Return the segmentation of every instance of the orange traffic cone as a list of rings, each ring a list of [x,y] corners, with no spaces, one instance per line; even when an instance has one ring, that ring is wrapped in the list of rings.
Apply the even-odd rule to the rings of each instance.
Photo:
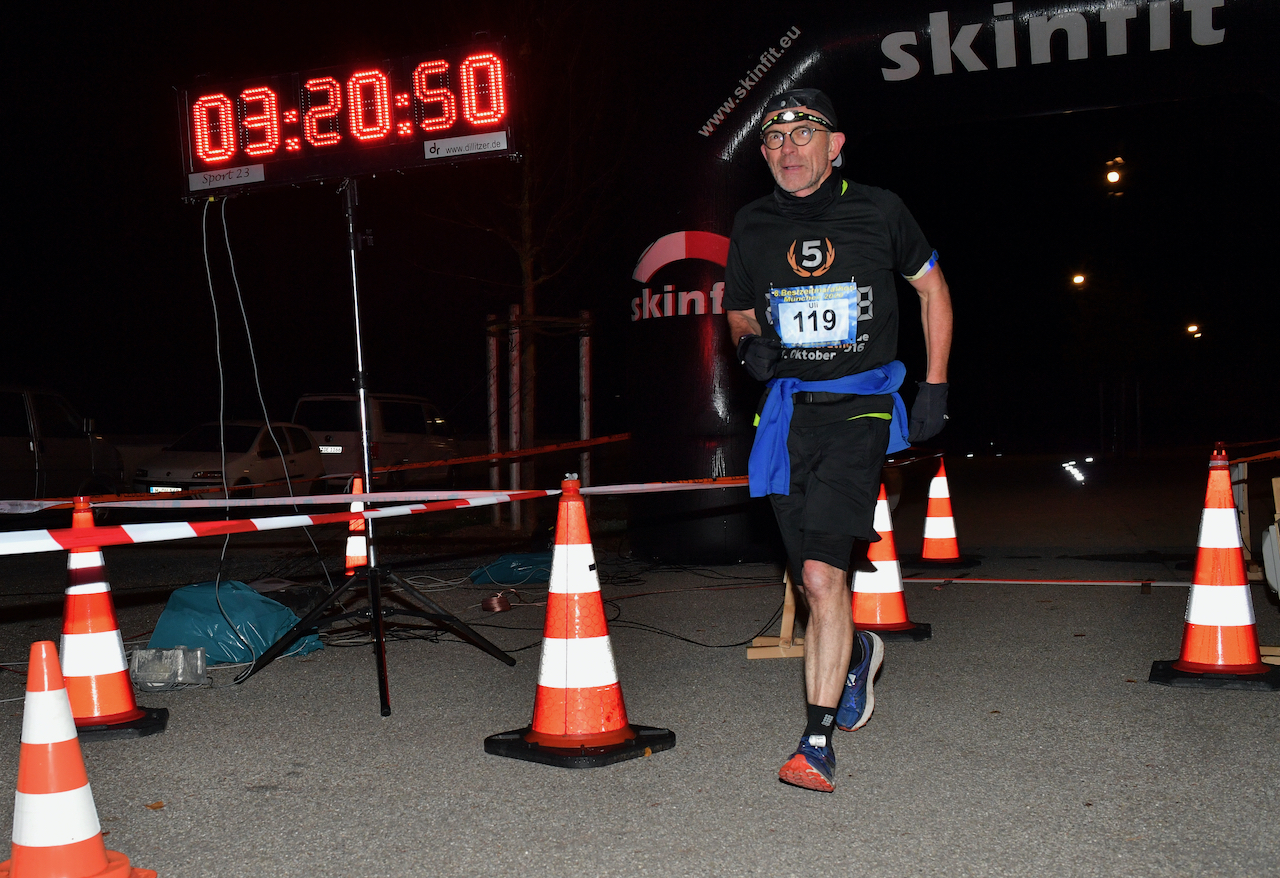
[[[131,867],[127,855],[106,850],[54,642],[40,641],[31,646],[14,812],[11,859],[0,863],[0,878],[156,878],[156,871]]]
[[[1172,662],[1153,662],[1148,681],[1165,685],[1239,689],[1280,690],[1280,669],[1263,663],[1257,641],[1251,593],[1245,569],[1239,525],[1230,481],[1229,464],[1223,443],[1218,443],[1211,457],[1208,482],[1199,535],[1197,561],[1188,600],[1180,659]]]
[[[364,518],[349,521],[349,533],[346,545],[346,575],[351,576],[355,574],[357,569],[368,565],[367,548],[366,525]],[[363,482],[361,476],[354,476],[352,484],[352,494],[363,494]],[[363,501],[353,501],[350,505],[351,512],[363,512],[365,507]]]
[[[603,766],[675,747],[675,734],[669,730],[632,725],[628,721],[613,657],[579,483],[573,476],[562,482],[545,622],[542,654],[532,724],[527,728],[490,736],[485,741],[486,753],[571,768]]]
[[[979,559],[962,557],[959,550],[944,462],[940,456],[938,470],[930,483],[921,556],[919,560],[927,564],[955,567],[971,567],[980,564]]]
[[[915,623],[909,620],[905,603],[900,566],[894,540],[891,516],[885,487],[882,483],[875,509],[874,527],[881,540],[869,544],[867,558],[875,571],[855,570],[853,574],[852,599],[854,628],[874,631],[885,640],[926,640],[931,638],[931,626],[927,623]]]
[[[921,559],[933,561],[959,561],[960,555],[952,510],[944,460],[940,457],[938,471],[931,481],[929,491]]]
[[[81,737],[88,739],[139,737],[162,732],[167,725],[168,709],[141,709],[135,701],[122,638],[115,613],[102,552],[96,545],[70,549],[68,560],[68,586],[65,591],[61,659],[69,701]],[[72,528],[93,528],[92,512],[85,497],[75,499]]]

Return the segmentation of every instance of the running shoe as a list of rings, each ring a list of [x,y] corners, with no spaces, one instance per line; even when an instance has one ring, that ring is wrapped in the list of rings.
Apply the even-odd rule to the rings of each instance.
[[[803,738],[797,750],[779,771],[779,779],[786,783],[817,791],[832,792],[834,788],[835,754],[826,736],[814,735]]]
[[[858,664],[850,669],[836,715],[836,724],[841,730],[850,731],[860,728],[868,722],[874,708],[873,681],[881,666],[884,652],[883,641],[875,633],[863,630],[855,634],[862,648],[862,657]]]

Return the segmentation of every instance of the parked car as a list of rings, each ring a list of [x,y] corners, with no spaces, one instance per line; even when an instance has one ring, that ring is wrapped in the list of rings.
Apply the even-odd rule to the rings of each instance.
[[[140,465],[134,475],[135,490],[151,493],[167,493],[193,489],[228,486],[232,496],[287,496],[290,492],[285,477],[287,471],[295,495],[320,493],[323,486],[324,466],[315,442],[305,427],[291,423],[274,423],[270,432],[261,420],[202,424],[180,438],[157,455]],[[270,483],[270,487],[250,490],[243,486]],[[224,493],[219,490],[202,496],[220,498]],[[225,439],[225,466],[223,447]]]
[[[39,499],[122,492],[128,487],[119,451],[95,431],[92,419],[82,418],[61,395],[48,391],[10,387],[0,389],[0,499]]]
[[[426,399],[409,395],[376,393],[367,395],[371,467],[376,467],[447,459],[458,456],[457,444],[439,410]],[[326,472],[333,477],[333,487],[341,487],[350,476],[363,470],[360,427],[359,396],[353,393],[303,395],[298,401],[293,416],[294,421],[309,428],[317,439]],[[448,483],[452,478],[451,467],[439,466],[373,475],[374,487],[396,487]]]

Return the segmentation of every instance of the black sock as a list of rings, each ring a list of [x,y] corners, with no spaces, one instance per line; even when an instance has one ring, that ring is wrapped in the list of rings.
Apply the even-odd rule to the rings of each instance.
[[[806,737],[817,735],[826,737],[829,746],[836,712],[836,707],[824,707],[811,704],[807,704],[807,725],[804,733]]]

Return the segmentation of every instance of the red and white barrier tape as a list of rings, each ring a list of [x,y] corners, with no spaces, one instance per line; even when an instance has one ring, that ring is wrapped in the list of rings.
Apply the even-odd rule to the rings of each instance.
[[[479,499],[505,495],[505,492],[486,490],[422,490],[353,494],[333,494],[290,497],[197,500],[193,499],[158,499],[91,502],[93,508],[184,509],[321,505],[348,504],[354,502],[377,504],[408,502],[430,502],[460,499]],[[741,487],[747,486],[747,476],[708,479],[582,487],[579,491],[585,495],[648,493]]]
[[[296,527],[345,522],[361,518],[387,518],[460,508],[493,505],[499,503],[534,499],[559,494],[558,490],[492,493],[485,497],[439,501],[431,503],[370,509],[360,512],[340,512],[309,515],[289,515],[261,518],[199,522],[163,522],[87,528],[47,529],[0,533],[0,556],[65,550],[89,546],[105,546],[167,541],[226,534],[288,529]]]

